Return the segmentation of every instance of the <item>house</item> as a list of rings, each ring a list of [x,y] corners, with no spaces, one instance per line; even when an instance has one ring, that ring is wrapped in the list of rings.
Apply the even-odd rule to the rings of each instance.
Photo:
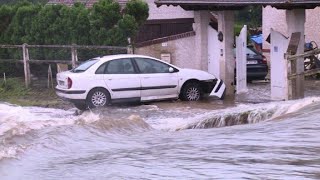
[[[273,9],[271,6],[267,6],[263,8],[263,35],[264,39],[268,39],[267,38],[270,33],[270,29],[272,28],[275,30],[280,32],[286,36],[289,37],[289,35],[285,33],[288,32],[286,20],[286,17],[285,10],[281,10],[274,8]],[[318,8],[310,9],[306,10],[305,36],[305,42],[309,42],[314,41],[319,45],[320,45],[320,13],[320,7],[316,7]],[[270,49],[270,44],[264,40],[263,45],[263,49],[267,50]]]
[[[164,59],[169,62],[181,67],[190,67],[201,69],[200,61],[196,61],[194,50],[195,45],[194,18],[194,11],[186,11],[178,6],[165,6],[157,7],[153,0],[144,0],[148,3],[149,9],[149,16],[145,24],[140,29],[135,41],[135,54],[142,54],[152,56],[160,59]],[[65,4],[71,7],[76,2],[80,2],[84,4],[88,7],[92,7],[94,3],[99,0],[50,0],[47,4]],[[124,6],[127,0],[118,0],[120,5]]]

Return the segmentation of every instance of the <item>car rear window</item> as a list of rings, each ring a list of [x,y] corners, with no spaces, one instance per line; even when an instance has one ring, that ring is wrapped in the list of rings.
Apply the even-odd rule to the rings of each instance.
[[[92,59],[88,60],[81,64],[77,67],[72,70],[71,72],[77,73],[86,71],[88,69],[97,62],[100,60],[97,59]]]

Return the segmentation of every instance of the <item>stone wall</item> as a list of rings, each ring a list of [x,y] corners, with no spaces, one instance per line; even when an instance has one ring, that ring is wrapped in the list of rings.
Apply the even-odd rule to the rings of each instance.
[[[161,59],[161,54],[170,54],[171,56],[171,61],[170,63],[179,67],[184,68],[188,68],[201,69],[200,62],[197,62],[195,56],[195,38],[194,34],[193,34],[186,37],[165,41],[158,41],[158,43],[147,45],[146,45],[142,47],[135,48],[135,54],[138,54],[151,56],[156,58]]]

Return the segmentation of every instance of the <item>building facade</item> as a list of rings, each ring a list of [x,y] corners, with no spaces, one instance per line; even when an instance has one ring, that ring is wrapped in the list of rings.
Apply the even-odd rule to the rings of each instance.
[[[285,33],[288,32],[286,20],[286,17],[285,10],[281,10],[274,8],[270,6],[266,6],[263,10],[263,35],[264,39],[265,41],[266,40],[270,33],[271,28],[275,30],[280,32],[287,37],[289,37],[289,35]],[[308,42],[315,41],[320,47],[320,7],[318,7],[314,9],[310,9],[306,10],[305,36],[305,41]],[[270,45],[268,42],[264,41],[263,44],[263,49],[270,49]]]

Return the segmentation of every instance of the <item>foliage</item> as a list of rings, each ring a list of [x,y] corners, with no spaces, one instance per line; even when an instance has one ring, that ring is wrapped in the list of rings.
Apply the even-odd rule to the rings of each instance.
[[[18,104],[24,106],[32,106],[53,107],[51,106],[58,107],[64,107],[65,103],[60,101],[55,94],[55,92],[53,89],[41,88],[28,88],[30,89],[25,88],[24,80],[21,78],[7,78],[5,83],[3,79],[0,79],[0,99],[1,101],[5,101],[14,104]]]
[[[124,9],[125,14],[127,14],[133,16],[138,24],[138,25],[142,25],[147,19],[149,15],[149,9],[148,4],[141,0],[130,0],[126,5]]]
[[[2,5],[6,1],[0,1],[0,40],[0,44],[23,44],[54,45],[58,44],[63,45],[69,45],[73,44],[84,45],[97,45],[126,46],[128,43],[127,38],[134,38],[138,30],[138,26],[144,23],[148,16],[148,4],[140,0],[132,0],[128,2],[123,13],[119,4],[116,0],[101,0],[94,4],[93,8],[87,9],[82,3],[76,3],[71,7],[64,5],[44,5],[37,3],[35,4],[30,2],[41,2],[36,0],[32,1],[16,1],[16,4]],[[69,49],[58,49],[52,50],[41,48],[34,48],[29,50],[30,59],[52,59],[65,60],[71,57]],[[21,59],[21,54],[14,50],[6,50],[0,49],[0,58],[15,59]],[[107,54],[112,52],[95,51],[87,52],[83,51],[79,51],[79,56],[83,59],[87,59],[95,55],[91,53],[100,54]]]
[[[0,5],[3,4],[15,4],[19,2],[21,2],[21,0],[0,0]],[[24,0],[32,3],[39,3],[44,4],[48,2],[48,0]]]
[[[0,22],[0,44],[22,44],[22,43],[43,45],[48,44],[67,44],[90,45],[127,45],[127,37],[134,37],[137,32],[138,28],[148,17],[148,4],[140,0],[133,0],[129,1],[125,8],[125,13],[122,14],[120,4],[114,0],[99,0],[91,9],[87,9],[82,3],[76,3],[71,7],[63,5],[47,5],[33,4],[26,1],[22,1],[13,5],[4,5],[0,6],[0,17],[4,20]]]
[[[237,10],[235,15],[237,23],[241,24],[242,25],[248,25],[248,27],[254,28],[261,27],[262,23],[262,6],[249,6],[239,11],[238,12]]]
[[[5,82],[2,78],[0,81],[0,97],[1,99],[12,96],[25,96],[28,91],[25,87],[23,81],[17,78],[8,78]]]
[[[119,3],[115,2],[112,0],[100,0],[99,2],[94,4],[90,17],[90,20],[92,28],[91,28],[90,32],[92,40],[93,43],[99,45],[114,45],[110,40],[110,35],[112,36],[115,31],[115,26],[117,22],[121,19],[120,8],[121,10]]]

